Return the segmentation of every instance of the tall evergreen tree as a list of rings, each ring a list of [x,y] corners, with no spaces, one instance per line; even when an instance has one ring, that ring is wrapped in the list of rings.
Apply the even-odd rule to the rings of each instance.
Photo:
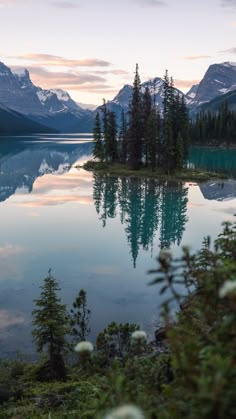
[[[147,85],[143,97],[143,125],[144,145],[143,149],[144,147],[143,153],[144,151],[145,166],[148,166],[148,148],[149,142],[150,136],[149,138],[150,132],[150,117],[152,110],[152,100],[149,88]]]
[[[117,161],[118,159],[118,152],[117,133],[117,129],[115,113],[113,112],[108,112],[107,134],[107,149],[108,159],[113,163]]]
[[[104,152],[105,160],[108,161],[109,159],[109,147],[108,128],[108,111],[105,98],[104,100],[103,98],[103,104],[101,108],[102,114],[103,130],[104,148]]]
[[[57,280],[51,275],[51,271],[50,269],[48,275],[44,280],[40,297],[34,301],[36,306],[32,313],[33,319],[33,339],[39,352],[46,349],[49,359],[45,366],[45,373],[47,378],[52,378],[65,379],[66,373],[63,356],[63,351],[66,346],[66,342],[65,337],[68,332],[68,322],[65,305],[61,303],[61,299],[57,295],[60,290]]]
[[[74,342],[85,341],[90,332],[90,328],[89,324],[91,315],[91,311],[87,307],[87,296],[85,290],[81,289],[73,304],[73,308],[70,312],[70,317],[71,333],[73,337]]]
[[[127,131],[127,123],[126,116],[124,110],[122,110],[121,117],[121,124],[119,136],[119,158],[121,163],[126,163],[128,154],[128,150]]]
[[[141,83],[139,73],[138,64],[136,64],[136,68],[133,86],[131,103],[129,110],[129,159],[132,169],[137,170],[139,167],[142,160],[142,147],[143,135],[142,112],[142,102]]]
[[[93,156],[97,159],[102,162],[104,159],[105,158],[104,147],[102,140],[102,134],[101,129],[100,116],[98,111],[95,118],[95,121],[93,133],[93,139],[94,143]]]

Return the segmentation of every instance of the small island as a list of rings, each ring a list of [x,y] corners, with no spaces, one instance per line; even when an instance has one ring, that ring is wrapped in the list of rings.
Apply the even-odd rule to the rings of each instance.
[[[109,109],[109,104],[104,100],[96,115],[93,132],[94,143],[93,158],[83,165],[83,169],[97,173],[118,176],[144,177],[157,178],[161,180],[171,180],[200,182],[212,179],[223,179],[225,175],[189,167],[186,164],[190,146],[194,138],[199,141],[202,137],[206,123],[212,122],[216,125],[214,118],[208,113],[208,119],[201,115],[194,122],[190,121],[188,112],[183,95],[174,87],[173,79],[168,74],[167,69],[164,77],[163,92],[163,108],[161,112],[155,101],[155,95],[151,96],[151,90],[155,91],[155,86],[146,86],[145,91],[142,92],[138,66],[137,64],[133,86],[132,97],[127,114],[123,110],[118,123],[115,113]],[[228,109],[226,104],[220,111],[217,121],[222,124],[228,114]]]

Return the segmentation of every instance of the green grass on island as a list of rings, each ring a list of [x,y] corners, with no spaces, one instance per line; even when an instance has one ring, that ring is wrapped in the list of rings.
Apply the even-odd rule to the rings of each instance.
[[[205,181],[213,179],[225,179],[228,177],[222,173],[210,172],[201,169],[185,168],[177,170],[171,174],[166,173],[162,168],[156,168],[154,172],[150,167],[142,167],[137,170],[133,170],[126,164],[117,163],[113,163],[97,162],[93,160],[89,160],[82,166],[77,166],[77,168],[82,168],[88,171],[95,172],[101,174],[107,174],[117,176],[142,177],[157,178],[161,180],[168,180],[189,181],[198,182]]]

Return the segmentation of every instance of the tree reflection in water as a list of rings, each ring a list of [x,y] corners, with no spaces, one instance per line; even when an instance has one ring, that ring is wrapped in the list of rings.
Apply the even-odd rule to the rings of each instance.
[[[124,227],[129,245],[132,259],[135,268],[140,247],[146,250],[153,249],[154,239],[159,229],[159,236],[160,248],[168,248],[174,244],[180,245],[187,220],[187,216],[188,188],[181,182],[171,182],[169,181],[161,182],[155,179],[128,177],[119,177],[94,174],[93,183],[93,198],[96,211],[99,215],[104,228],[109,218],[114,218],[119,214],[121,222]]]

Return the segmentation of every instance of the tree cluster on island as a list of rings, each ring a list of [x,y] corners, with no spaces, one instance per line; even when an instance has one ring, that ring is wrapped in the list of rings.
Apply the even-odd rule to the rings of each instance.
[[[136,64],[136,69],[133,86],[131,100],[127,114],[123,110],[121,118],[121,126],[118,134],[118,128],[115,113],[108,110],[105,100],[101,108],[101,113],[97,112],[93,131],[94,141],[94,148],[93,155],[95,159],[101,162],[120,163],[127,164],[132,169],[137,171],[141,166],[148,167],[153,171],[157,168],[161,168],[167,173],[172,173],[177,169],[181,169],[184,165],[188,153],[189,141],[189,118],[183,95],[175,92],[173,80],[166,71],[164,78],[163,91],[163,112],[155,104],[155,93],[152,99],[149,87],[146,87],[144,93],[141,90],[141,83],[138,68]]]

